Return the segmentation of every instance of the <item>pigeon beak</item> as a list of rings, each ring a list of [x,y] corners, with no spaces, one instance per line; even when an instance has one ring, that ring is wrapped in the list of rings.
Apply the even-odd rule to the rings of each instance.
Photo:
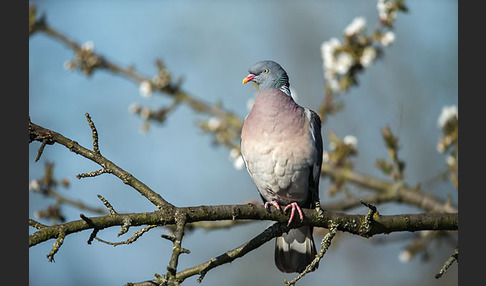
[[[248,76],[244,78],[242,83],[245,84],[250,81],[256,76],[252,74],[249,74]]]

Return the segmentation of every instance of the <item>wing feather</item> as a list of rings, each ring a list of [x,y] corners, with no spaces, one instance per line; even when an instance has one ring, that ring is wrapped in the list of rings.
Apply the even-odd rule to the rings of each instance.
[[[311,203],[311,207],[315,207],[315,203],[319,201],[319,182],[321,170],[323,150],[323,145],[321,131],[321,122],[320,118],[317,113],[309,109],[305,109],[305,113],[309,121],[310,130],[314,146],[316,149],[316,156],[314,164],[310,167],[311,169],[309,173],[309,190],[311,193],[312,202]]]

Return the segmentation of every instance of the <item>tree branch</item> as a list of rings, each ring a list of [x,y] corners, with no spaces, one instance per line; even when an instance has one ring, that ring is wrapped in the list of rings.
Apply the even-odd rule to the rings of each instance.
[[[228,251],[218,256],[200,264],[186,269],[177,273],[176,276],[176,283],[182,283],[187,278],[196,275],[201,275],[197,280],[200,284],[208,271],[219,266],[229,263],[241,257],[262,245],[277,236],[279,236],[284,232],[289,230],[285,222],[283,223],[276,223],[266,229],[257,236],[234,249]],[[136,283],[127,283],[126,286],[140,286],[159,285],[163,285],[162,283],[166,282],[165,278],[160,276],[153,280]]]
[[[56,132],[44,128],[29,121],[29,143],[35,141],[46,142],[51,145],[55,143],[61,144],[70,150],[70,151],[80,155],[100,165],[106,170],[111,170],[107,173],[111,173],[120,179],[126,184],[132,187],[158,207],[165,205],[166,206],[174,206],[165,200],[157,193],[130,174],[103,156],[98,152],[90,150],[82,146],[75,141],[71,140]]]
[[[118,242],[110,242],[102,239],[98,237],[94,236],[94,239],[103,243],[114,246],[122,245],[126,245],[130,244],[134,242],[140,237],[151,229],[157,226],[155,225],[147,225],[147,226],[141,229],[134,233],[134,235],[128,239],[124,241]]]
[[[322,164],[321,174],[330,176],[331,178],[344,180],[365,188],[375,191],[381,195],[375,197],[373,198],[380,201],[394,201],[407,203],[421,208],[427,211],[440,213],[444,212],[451,213],[458,213],[458,208],[449,203],[445,202],[426,194],[432,192],[412,188],[403,183],[399,184],[378,179],[355,172],[346,168],[337,168],[328,164]],[[345,204],[348,208],[350,204],[359,205],[360,198],[355,200],[346,202]]]
[[[314,260],[306,267],[304,271],[297,276],[297,277],[290,281],[285,280],[284,283],[287,285],[295,285],[295,283],[308,273],[311,272],[323,257],[329,248],[331,244],[331,242],[337,232],[337,225],[334,225],[330,227],[329,231],[323,238],[321,242],[321,248],[319,252],[316,256]]]
[[[283,223],[288,222],[288,216],[277,211],[269,212],[261,205],[245,204],[247,205],[221,205],[213,206],[177,207],[163,206],[158,211],[139,213],[130,213],[93,217],[89,217],[89,223],[84,220],[78,220],[56,225],[42,227],[29,236],[29,247],[57,237],[61,228],[66,236],[73,233],[89,229],[103,229],[115,226],[122,226],[128,218],[131,222],[131,226],[150,225],[176,225],[175,217],[176,211],[186,215],[186,223],[203,221],[236,220],[268,220]],[[338,230],[366,237],[370,237],[374,235],[405,231],[436,230],[458,230],[458,214],[442,213],[444,214],[431,213],[375,216],[369,226],[366,233],[362,233],[362,225],[366,219],[366,215],[354,215],[328,211],[324,210],[322,215],[318,214],[315,209],[303,209],[305,218],[302,223],[294,222],[289,227],[293,228],[303,225],[311,225],[317,227],[330,228],[333,223],[339,224]]]
[[[458,261],[458,258],[459,252],[457,247],[453,252],[449,258],[444,264],[437,274],[435,276],[436,279],[438,279],[442,277],[442,276],[452,264],[454,261]]]
[[[275,237],[282,235],[283,231],[288,231],[288,227],[287,227],[285,222],[281,223],[276,223],[266,229],[261,233],[249,241],[236,248],[232,250],[227,251],[223,254],[206,262],[191,268],[186,269],[180,272],[176,275],[178,281],[182,282],[185,279],[191,276],[199,274],[198,282],[201,282],[204,277],[208,271],[214,268],[224,264],[232,262],[236,259],[241,257],[253,250],[256,249],[262,245]]]
[[[176,212],[175,217],[176,227],[175,232],[173,238],[173,251],[167,268],[168,272],[166,276],[170,279],[175,278],[177,270],[178,262],[180,254],[185,253],[189,251],[182,248],[182,240],[184,236],[184,231],[186,224],[186,215],[182,212]]]

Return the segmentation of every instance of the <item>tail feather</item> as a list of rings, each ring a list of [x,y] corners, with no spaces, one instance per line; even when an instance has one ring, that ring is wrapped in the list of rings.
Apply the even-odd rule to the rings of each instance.
[[[312,234],[312,227],[304,226],[295,229],[291,229],[288,233],[276,238],[275,253],[275,262],[278,269],[283,272],[288,273],[298,272],[297,273],[303,272],[307,265],[309,265],[314,259],[317,254]],[[318,265],[317,264],[313,270],[317,269]]]

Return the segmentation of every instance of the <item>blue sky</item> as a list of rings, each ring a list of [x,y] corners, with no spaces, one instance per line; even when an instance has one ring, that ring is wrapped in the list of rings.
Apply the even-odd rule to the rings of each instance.
[[[367,18],[368,29],[376,28],[377,21],[376,0],[360,1],[252,1],[30,1],[37,5],[39,13],[46,13],[48,24],[80,43],[93,41],[95,52],[124,67],[132,65],[143,75],[151,77],[156,74],[155,59],[161,58],[174,76],[184,76],[183,88],[193,96],[210,103],[222,102],[224,107],[243,118],[247,113],[246,103],[254,94],[254,89],[240,83],[253,63],[262,59],[272,59],[280,63],[289,75],[292,89],[298,94],[297,102],[316,111],[323,98],[323,74],[320,44],[334,37],[342,37],[343,30],[356,16]],[[197,128],[196,121],[207,117],[196,113],[186,106],[181,106],[162,124],[154,124],[145,135],[140,132],[141,119],[128,111],[131,104],[136,103],[153,107],[167,106],[171,101],[157,93],[148,99],[140,96],[138,84],[101,70],[88,78],[79,72],[64,69],[64,63],[73,57],[72,51],[44,34],[35,34],[29,38],[29,114],[32,122],[58,132],[87,147],[91,146],[91,133],[83,113],[89,112],[98,129],[101,153],[159,193],[168,201],[178,206],[224,204],[236,204],[260,198],[246,170],[233,168],[228,149],[213,145],[211,136]],[[443,106],[458,104],[458,1],[405,1],[410,13],[398,15],[395,32],[396,41],[385,50],[385,55],[359,76],[359,85],[342,97],[346,108],[323,125],[324,149],[328,148],[327,135],[331,130],[340,136],[353,135],[358,139],[358,156],[354,159],[356,171],[384,179],[375,166],[375,159],[387,157],[379,131],[388,124],[400,138],[400,155],[407,163],[406,181],[411,185],[419,184],[443,198],[450,194],[457,203],[457,193],[450,184],[435,181],[434,177],[445,167],[445,156],[437,152],[436,146],[440,133],[436,122]],[[86,244],[90,233],[84,232],[68,236],[56,257],[56,263],[49,263],[45,256],[51,250],[53,240],[28,249],[30,285],[118,285],[151,279],[154,273],[164,274],[172,245],[159,237],[165,230],[158,227],[130,246],[113,247],[98,243]],[[343,234],[327,254],[318,271],[303,278],[301,286],[324,281],[328,285],[457,285],[457,265],[439,281],[432,278],[453,250],[449,244],[433,245],[431,261],[424,263],[418,257],[404,265],[397,258],[407,241],[398,239],[405,234],[394,234],[370,240]],[[31,143],[29,147],[29,180],[42,177],[44,162],[54,161],[56,178],[69,178],[71,186],[62,194],[101,207],[97,193],[107,198],[119,212],[153,211],[153,205],[113,176],[108,175],[78,180],[76,174],[97,170],[98,166],[60,146],[47,146],[40,161],[34,164],[39,143]],[[273,263],[273,241],[241,259],[211,271],[202,282],[207,285],[223,285],[230,280],[235,285],[247,285],[255,280],[274,285],[293,277],[279,273]],[[270,223],[262,222],[227,230],[208,232],[197,230],[187,235],[182,245],[192,251],[181,258],[180,267],[190,267],[235,247],[256,235]],[[53,202],[35,194],[29,194],[29,216]],[[378,208],[383,215],[419,211],[402,205],[386,204]],[[118,229],[100,231],[99,237],[116,242]],[[78,219],[80,210],[65,206],[64,211],[68,219]],[[321,182],[321,199],[327,199],[324,193],[328,181]],[[196,278],[190,278],[184,284],[197,285]],[[394,242],[381,242],[388,237]]]

